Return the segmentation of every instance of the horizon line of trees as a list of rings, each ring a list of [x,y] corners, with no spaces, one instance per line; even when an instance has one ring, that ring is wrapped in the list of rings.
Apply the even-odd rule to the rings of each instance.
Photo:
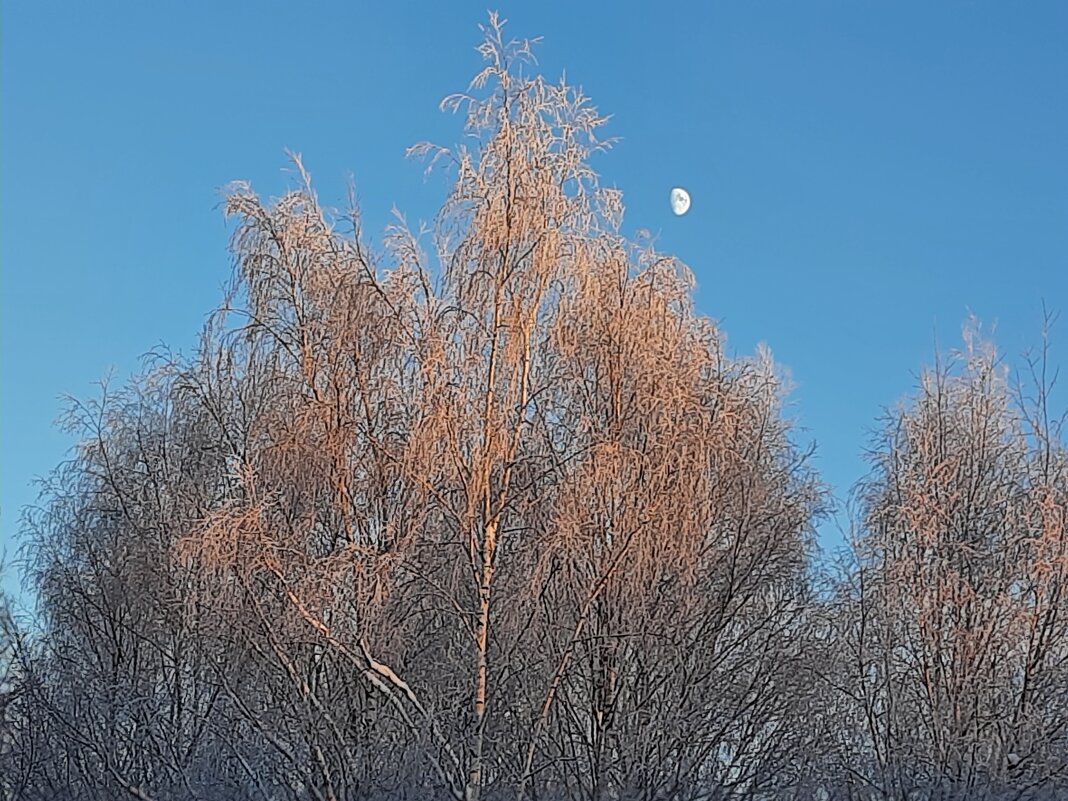
[[[854,498],[850,547],[837,563],[820,558],[814,532],[831,499],[783,411],[788,384],[768,353],[730,357],[720,327],[695,311],[688,267],[619,233],[623,202],[587,166],[605,120],[577,89],[527,74],[531,43],[506,40],[493,14],[479,49],[486,67],[443,107],[464,113],[467,146],[450,150],[424,143],[411,151],[449,169],[453,185],[431,232],[411,232],[399,217],[377,254],[362,240],[357,209],[339,215],[321,207],[307,174],[282,198],[265,202],[244,183],[230,188],[225,213],[233,221],[234,283],[190,360],[161,353],[127,386],[72,405],[67,424],[81,444],[44,484],[41,503],[26,515],[28,577],[39,599],[37,620],[27,626],[0,604],[0,801],[370,801],[377,799],[660,801],[993,801],[1068,798],[1068,442],[1048,400],[1054,380],[1043,349],[1016,378],[972,323],[961,351],[924,372],[909,399],[887,415]]]

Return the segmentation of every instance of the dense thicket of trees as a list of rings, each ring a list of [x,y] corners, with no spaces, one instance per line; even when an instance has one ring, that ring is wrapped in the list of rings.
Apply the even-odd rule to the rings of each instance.
[[[73,408],[69,422],[83,443],[45,486],[41,506],[27,517],[29,571],[41,608],[30,630],[0,618],[0,799],[458,799],[925,799],[1048,798],[1068,790],[1068,449],[1045,404],[1049,382],[1036,370],[1035,393],[1016,392],[990,345],[970,340],[963,356],[926,373],[914,397],[891,416],[860,491],[852,558],[834,576],[820,571],[812,537],[828,498],[783,414],[784,382],[765,352],[750,360],[728,356],[720,329],[692,309],[690,272],[680,262],[621,236],[619,193],[600,187],[587,162],[604,121],[577,90],[524,74],[528,45],[504,40],[494,18],[481,49],[487,65],[466,93],[445,101],[466,114],[469,149],[416,148],[452,168],[453,185],[431,235],[433,258],[400,222],[376,255],[362,241],[357,211],[340,217],[320,207],[307,176],[283,198],[265,203],[247,185],[234,186],[225,209],[234,221],[235,284],[192,360],[160,357],[129,387]]]

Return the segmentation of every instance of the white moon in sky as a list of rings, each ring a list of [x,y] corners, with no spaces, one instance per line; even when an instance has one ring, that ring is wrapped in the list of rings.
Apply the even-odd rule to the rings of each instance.
[[[670,199],[672,210],[676,216],[680,216],[685,214],[689,209],[691,202],[688,192],[680,187],[676,187],[672,189]]]

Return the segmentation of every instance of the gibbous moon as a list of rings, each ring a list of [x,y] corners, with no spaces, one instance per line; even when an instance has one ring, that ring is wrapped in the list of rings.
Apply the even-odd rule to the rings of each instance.
[[[688,192],[680,187],[676,187],[672,189],[670,199],[672,211],[678,216],[684,215],[689,209],[691,202]]]

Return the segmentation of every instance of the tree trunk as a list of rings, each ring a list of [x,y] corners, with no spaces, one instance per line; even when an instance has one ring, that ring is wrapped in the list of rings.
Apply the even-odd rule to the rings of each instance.
[[[482,577],[479,592],[479,618],[477,632],[478,670],[474,704],[475,722],[475,740],[465,796],[466,801],[479,801],[483,781],[482,770],[484,737],[486,720],[488,663],[488,636],[490,609],[491,586],[493,576],[497,529],[496,520],[486,525],[483,549]]]

